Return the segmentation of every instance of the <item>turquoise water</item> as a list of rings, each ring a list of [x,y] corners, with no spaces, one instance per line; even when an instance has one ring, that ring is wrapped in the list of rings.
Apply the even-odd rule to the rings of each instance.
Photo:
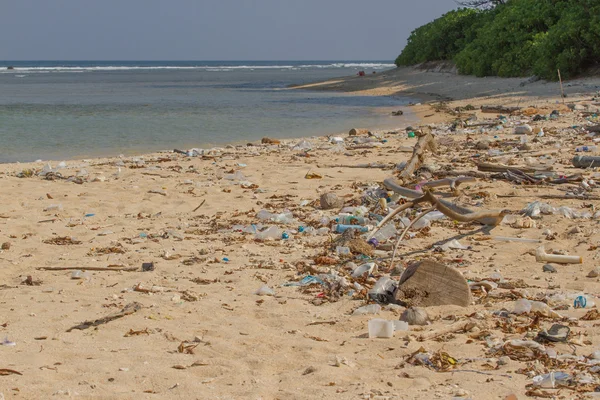
[[[374,61],[368,62],[255,62],[168,62],[164,61],[142,62],[6,61],[0,64],[0,162],[64,159],[138,153],[176,148],[207,147],[234,142],[257,140],[265,136],[281,138],[338,133],[354,127],[390,127],[398,125],[398,120],[380,111],[384,108],[397,107],[407,103],[409,99],[382,97],[354,96],[348,94],[286,89],[291,84],[298,84],[356,74],[361,69],[368,73],[393,68],[391,62]]]

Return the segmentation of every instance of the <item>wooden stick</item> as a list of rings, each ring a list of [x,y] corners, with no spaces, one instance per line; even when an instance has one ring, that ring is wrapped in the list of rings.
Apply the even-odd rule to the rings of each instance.
[[[78,325],[76,325],[68,329],[66,332],[70,332],[75,329],[84,330],[94,326],[98,326],[112,321],[134,313],[142,309],[143,305],[137,302],[132,302],[124,307],[121,311],[109,315],[93,321],[86,321]]]
[[[37,270],[58,271],[66,270],[97,271],[125,271],[130,272],[139,270],[139,267],[114,267],[110,268],[104,267],[39,267],[35,269]]]
[[[561,97],[564,105],[565,102],[565,98],[563,85],[561,76],[560,71],[560,69],[558,69],[558,75],[560,84],[561,92]]]
[[[192,212],[196,212],[198,209],[202,207],[202,206],[206,201],[206,199],[204,199],[200,205],[195,208]]]
[[[468,322],[464,321],[460,321],[443,328],[434,331],[428,332],[423,334],[418,337],[418,341],[427,341],[450,333],[454,333],[462,331],[467,327]]]

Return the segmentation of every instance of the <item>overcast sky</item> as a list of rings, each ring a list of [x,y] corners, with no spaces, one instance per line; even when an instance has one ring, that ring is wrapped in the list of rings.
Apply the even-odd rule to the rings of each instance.
[[[393,60],[402,49],[410,32],[417,27],[456,7],[454,0],[202,0],[0,0],[0,60],[337,60]]]

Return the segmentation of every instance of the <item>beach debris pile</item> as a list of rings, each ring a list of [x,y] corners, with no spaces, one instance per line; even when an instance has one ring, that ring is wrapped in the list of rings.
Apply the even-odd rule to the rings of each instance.
[[[256,307],[302,300],[302,308],[336,315],[336,320],[316,321],[324,337],[303,332],[304,338],[321,344],[333,341],[336,323],[363,337],[401,343],[396,370],[485,375],[492,379],[526,379],[525,395],[535,397],[571,396],[600,391],[600,337],[596,333],[600,316],[597,306],[600,248],[597,226],[600,173],[595,170],[596,156],[578,154],[595,152],[600,136],[597,98],[577,104],[514,108],[496,107],[450,109],[441,103],[434,106],[436,112],[452,114],[453,122],[382,132],[353,129],[348,135],[300,140],[265,139],[251,145],[209,149],[178,150],[145,157],[123,157],[102,163],[86,161],[17,169],[6,176],[80,185],[85,188],[132,180],[132,174],[154,181],[154,187],[139,194],[145,199],[192,198],[196,207],[168,216],[157,208],[131,206],[123,217],[137,222],[136,232],[87,210],[74,216],[66,198],[48,192],[38,225],[53,226],[51,235],[38,238],[40,245],[73,251],[82,261],[76,266],[38,266],[16,285],[57,294],[43,283],[54,276],[92,286],[99,275],[120,274],[120,291],[108,300],[107,310],[94,319],[74,321],[65,332],[105,328],[144,315],[149,322],[159,317],[154,308],[169,305],[201,304],[211,298],[207,288],[218,286],[233,292],[240,279],[251,279],[255,287],[239,299],[223,297],[218,308],[234,314],[242,301]],[[258,156],[285,157],[285,161],[303,166],[293,182],[293,187],[311,186],[310,195],[273,189],[248,164]],[[219,209],[204,198],[208,192],[252,198],[256,207]],[[193,354],[204,339],[179,341],[178,354]],[[354,180],[351,175],[358,170],[376,170],[380,179]],[[1,246],[5,255],[31,236],[13,237]],[[128,328],[126,337],[154,334],[150,328]],[[2,375],[27,374],[9,368]],[[13,346],[8,338],[1,345]]]

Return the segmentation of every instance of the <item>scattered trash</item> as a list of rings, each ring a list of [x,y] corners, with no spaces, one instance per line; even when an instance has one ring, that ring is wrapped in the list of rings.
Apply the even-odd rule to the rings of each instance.
[[[145,262],[147,263],[142,263],[142,270],[143,272],[147,272],[154,271],[155,270],[155,266],[154,262]]]
[[[274,290],[267,286],[268,285],[262,285],[255,293],[256,295],[263,296],[274,296],[275,294]]]
[[[394,336],[395,326],[393,322],[394,321],[390,321],[382,319],[371,319],[368,323],[369,338],[390,338]]]
[[[573,256],[554,254],[548,254],[545,252],[544,245],[537,248],[535,255],[537,262],[550,262],[562,264],[583,264],[583,259],[579,256]]]
[[[412,307],[405,310],[402,314],[400,318],[401,321],[405,322],[409,325],[415,325],[420,326],[429,324],[430,320],[426,310],[422,308],[416,307]]]

